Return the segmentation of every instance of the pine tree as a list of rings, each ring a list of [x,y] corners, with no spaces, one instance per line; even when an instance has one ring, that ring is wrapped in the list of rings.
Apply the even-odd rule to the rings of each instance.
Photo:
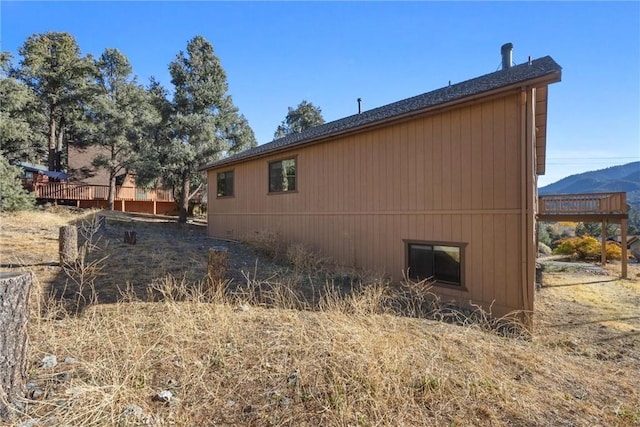
[[[286,118],[278,127],[274,134],[274,138],[280,138],[292,134],[301,132],[306,129],[323,124],[325,122],[320,108],[315,106],[310,102],[303,100],[296,108],[288,107],[288,112]]]
[[[34,34],[27,39],[19,51],[22,58],[17,75],[23,81],[33,90],[40,104],[39,109],[46,118],[47,123],[46,132],[48,147],[48,161],[49,169],[58,171],[62,170],[62,154],[64,150],[64,145],[70,137],[66,134],[73,128],[75,121],[81,118],[81,108],[91,94],[87,90],[87,84],[94,71],[92,58],[88,57],[81,57],[79,48],[73,36],[63,32],[49,32],[44,34]]]
[[[227,154],[256,145],[255,137],[245,118],[241,116],[227,93],[228,89],[226,75],[210,42],[201,36],[196,36],[188,43],[186,53],[181,51],[169,65],[174,91],[173,99],[170,104],[170,113],[165,122],[166,128],[158,133],[158,145],[154,148],[159,151],[156,157],[162,165],[162,176],[166,183],[176,187],[175,194],[180,208],[179,221],[186,222],[190,199],[203,188],[203,174],[199,172],[199,168]],[[156,86],[154,90],[157,94],[165,92]],[[162,109],[162,102],[156,97],[156,103]]]
[[[132,76],[132,68],[126,56],[116,49],[107,48],[96,62],[97,75],[96,79],[97,93],[89,102],[88,117],[92,127],[87,137],[88,141],[102,148],[101,152],[93,161],[94,166],[106,169],[109,175],[109,191],[106,209],[113,210],[116,187],[116,177],[133,169],[142,147],[152,135],[153,126],[159,122],[159,115],[150,102],[150,97],[143,87],[137,84],[136,78]]]

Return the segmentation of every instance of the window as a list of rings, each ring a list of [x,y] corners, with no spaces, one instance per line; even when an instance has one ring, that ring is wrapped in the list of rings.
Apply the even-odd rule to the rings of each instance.
[[[217,197],[229,197],[233,196],[233,171],[222,172],[217,174]]]
[[[462,286],[462,245],[448,244],[416,243],[408,243],[407,267],[409,270],[409,277],[415,280],[432,279],[443,284]]]
[[[269,163],[269,193],[282,192],[290,192],[296,190],[296,159],[294,158],[282,160]]]

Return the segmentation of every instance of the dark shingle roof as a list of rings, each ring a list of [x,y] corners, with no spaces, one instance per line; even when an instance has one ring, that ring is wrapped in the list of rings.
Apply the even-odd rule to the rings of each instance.
[[[561,68],[549,55],[528,63],[517,65],[505,70],[502,70],[406,99],[308,129],[300,133],[292,134],[265,144],[252,148],[212,163],[202,169],[217,167],[277,151],[288,147],[298,146],[337,134],[375,124],[382,121],[391,119],[487,92],[555,74],[559,81]]]

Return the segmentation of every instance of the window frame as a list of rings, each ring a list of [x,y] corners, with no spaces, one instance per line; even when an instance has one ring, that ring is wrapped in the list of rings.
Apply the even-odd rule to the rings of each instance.
[[[431,278],[436,286],[463,291],[467,291],[465,276],[465,255],[467,243],[463,242],[455,242],[415,240],[410,240],[407,239],[403,240],[405,249],[405,271],[407,272],[407,276],[413,280],[417,280],[411,273],[410,267],[411,259],[411,249],[413,245],[422,246],[440,246],[454,248],[458,248],[460,257],[459,264],[459,283],[443,280],[439,280],[435,277]],[[435,258],[434,260],[434,271],[435,269]]]
[[[268,194],[271,195],[297,193],[298,191],[298,156],[294,155],[280,158],[275,160],[271,160],[267,162],[267,186]],[[295,172],[294,179],[294,190],[282,190],[272,191],[272,178],[271,169],[273,164],[282,163],[291,159],[294,163]]]
[[[231,169],[217,172],[216,177],[216,198],[218,199],[229,198],[233,198],[235,195],[235,169]],[[219,195],[219,184],[221,175],[225,175],[225,179],[227,179],[226,174],[231,173],[231,194],[225,194]]]

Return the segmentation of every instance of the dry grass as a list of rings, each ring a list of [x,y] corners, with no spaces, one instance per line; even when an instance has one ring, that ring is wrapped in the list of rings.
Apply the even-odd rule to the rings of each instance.
[[[538,293],[538,326],[530,339],[515,339],[488,332],[481,321],[458,326],[442,322],[389,314],[411,308],[416,316],[438,308],[443,316],[463,316],[441,307],[423,306],[431,290],[413,284],[399,294],[383,282],[347,293],[330,285],[316,302],[315,311],[303,310],[308,303],[294,287],[298,271],[289,282],[283,275],[271,280],[258,278],[256,271],[245,272],[247,281],[230,296],[189,277],[204,274],[204,270],[166,274],[189,263],[156,254],[158,275],[148,267],[127,265],[152,276],[145,292],[157,302],[144,302],[139,288],[117,276],[108,278],[119,285],[118,304],[90,304],[76,315],[57,298],[46,301],[47,310],[34,310],[30,325],[29,377],[44,394],[30,400],[21,420],[38,419],[38,426],[228,425],[283,426],[461,426],[504,425],[527,426],[640,426],[638,302],[639,280],[600,282],[599,297],[587,290],[598,285],[549,286]],[[47,280],[60,279],[60,269],[45,263],[57,263],[57,227],[78,220],[78,214],[41,212],[2,218],[2,264],[18,263],[36,274],[36,287],[48,287]],[[60,363],[49,370],[40,366],[45,355],[56,355]],[[629,294],[620,302],[605,292],[613,286]],[[165,389],[175,396],[168,403],[152,398]],[[600,344],[588,338],[603,321]],[[149,239],[164,240],[152,236],[155,225],[145,224]],[[600,304],[606,309],[603,317],[593,317]],[[599,356],[598,350],[607,350],[610,357]],[[115,267],[108,267],[105,274],[113,276]],[[39,293],[39,301],[51,294]]]

